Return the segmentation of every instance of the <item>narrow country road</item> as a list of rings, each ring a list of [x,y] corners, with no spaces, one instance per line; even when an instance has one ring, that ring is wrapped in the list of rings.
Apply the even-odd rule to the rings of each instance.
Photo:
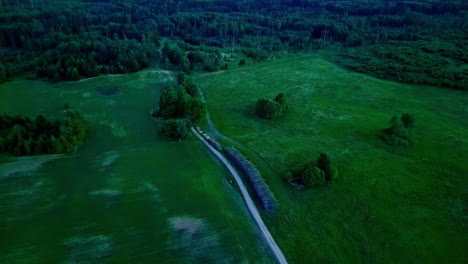
[[[281,250],[276,243],[262,219],[258,210],[248,192],[239,174],[225,157],[217,150],[212,146],[196,131],[194,127],[191,127],[192,131],[202,142],[216,158],[222,162],[223,164],[229,171],[235,179],[238,185],[244,200],[254,220],[258,226],[267,244],[271,250],[279,264],[287,264],[287,260]]]

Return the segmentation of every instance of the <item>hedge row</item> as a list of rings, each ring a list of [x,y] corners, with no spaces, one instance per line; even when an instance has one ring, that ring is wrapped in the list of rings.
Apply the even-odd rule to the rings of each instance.
[[[246,177],[250,185],[253,189],[256,196],[265,210],[269,212],[275,211],[277,206],[277,202],[275,198],[270,190],[268,186],[264,181],[260,173],[253,164],[249,161],[237,150],[233,147],[225,148],[225,153],[227,157],[231,160]]]
[[[211,145],[216,149],[219,151],[223,151],[221,150],[223,149],[220,143],[215,140],[211,138],[207,138],[207,142]]]

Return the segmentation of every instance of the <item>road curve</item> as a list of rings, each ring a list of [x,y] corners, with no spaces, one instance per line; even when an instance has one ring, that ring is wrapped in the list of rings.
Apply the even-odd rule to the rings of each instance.
[[[235,179],[238,185],[244,200],[254,220],[258,226],[267,244],[271,250],[276,259],[279,264],[286,264],[288,263],[284,255],[281,250],[276,243],[262,219],[258,210],[248,192],[239,174],[225,157],[217,150],[212,146],[192,127],[192,131],[202,142],[218,160],[220,160],[223,164],[229,171]]]

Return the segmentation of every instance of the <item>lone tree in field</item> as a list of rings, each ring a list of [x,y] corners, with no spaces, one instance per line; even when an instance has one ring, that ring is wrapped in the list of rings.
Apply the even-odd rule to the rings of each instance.
[[[268,119],[272,119],[283,114],[287,112],[289,108],[285,94],[281,93],[276,96],[274,100],[263,99],[259,99],[257,102],[256,109],[257,115],[262,118]]]

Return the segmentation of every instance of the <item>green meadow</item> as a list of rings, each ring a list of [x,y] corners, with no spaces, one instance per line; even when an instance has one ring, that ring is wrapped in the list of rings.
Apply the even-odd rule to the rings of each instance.
[[[238,146],[259,168],[280,204],[280,210],[274,215],[264,215],[275,238],[291,263],[464,263],[467,258],[468,246],[466,204],[467,200],[468,150],[468,95],[464,92],[427,86],[410,85],[377,79],[370,76],[348,71],[330,62],[331,55],[325,51],[319,54],[302,54],[255,64],[231,67],[228,71],[196,75],[195,80],[204,92],[213,122],[222,133],[238,142]],[[282,180],[283,173],[316,159],[321,152],[329,154],[339,171],[339,179],[321,187],[298,191]],[[382,142],[378,135],[387,127],[392,116],[410,112],[416,119],[415,126],[410,132],[411,145],[402,147],[392,147]],[[280,92],[287,94],[290,110],[287,114],[272,120],[261,119],[255,115],[256,100],[263,98],[273,99]],[[232,143],[221,139],[226,144]]]
[[[173,79],[172,73],[165,71],[145,70],[134,74],[101,76],[76,82],[54,84],[18,78],[0,86],[0,113],[32,115],[43,114],[52,119],[61,119],[65,115],[63,109],[65,102],[84,114],[88,127],[87,138],[73,154],[26,157],[15,157],[4,154],[0,155],[0,264],[25,263],[261,263],[271,263],[272,259],[234,186],[227,181],[227,173],[219,162],[210,156],[201,143],[194,139],[181,142],[172,141],[159,135],[159,123],[148,114],[156,103],[161,85]]]

